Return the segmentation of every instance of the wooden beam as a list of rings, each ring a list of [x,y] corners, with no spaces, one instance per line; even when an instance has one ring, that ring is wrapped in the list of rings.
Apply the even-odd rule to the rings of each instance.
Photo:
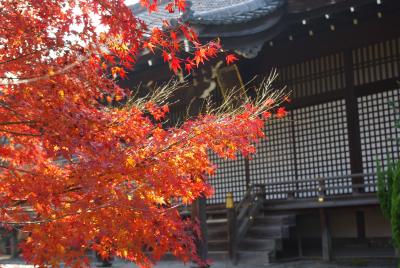
[[[192,219],[197,219],[200,225],[201,235],[201,239],[197,239],[197,251],[198,255],[203,262],[204,262],[204,264],[208,257],[208,243],[207,226],[206,219],[207,221],[206,210],[206,198],[204,197],[199,197],[192,205]],[[199,266],[199,268],[203,268],[203,266]]]
[[[328,217],[325,209],[321,208],[320,210],[319,208],[320,216],[321,229],[322,251],[322,257],[324,261],[330,261],[332,258],[332,248],[331,235],[329,225]]]

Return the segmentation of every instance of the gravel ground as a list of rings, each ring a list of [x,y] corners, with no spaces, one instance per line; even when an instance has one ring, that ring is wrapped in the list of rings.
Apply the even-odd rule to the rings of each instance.
[[[286,268],[340,268],[338,267],[349,268],[363,267],[374,268],[392,268],[396,267],[394,261],[386,260],[377,260],[355,259],[353,260],[339,261],[327,263],[315,260],[307,260],[282,262],[269,265],[259,265],[240,263],[237,265],[233,265],[229,262],[214,262],[211,266],[211,268]],[[33,266],[25,264],[23,260],[19,259],[14,259],[0,258],[0,266],[6,268],[33,268]],[[190,264],[185,265],[179,262],[173,261],[163,261],[156,265],[155,268],[194,268],[197,266]],[[138,267],[133,264],[121,261],[114,261],[113,266],[115,268],[131,268]],[[97,263],[93,263],[92,267],[96,267]]]

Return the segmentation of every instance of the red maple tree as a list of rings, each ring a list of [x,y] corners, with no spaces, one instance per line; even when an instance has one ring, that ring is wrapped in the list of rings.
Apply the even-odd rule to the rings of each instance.
[[[212,192],[206,176],[213,173],[215,168],[208,158],[208,149],[223,157],[234,158],[237,151],[247,154],[255,151],[253,143],[263,136],[263,116],[273,105],[265,105],[266,91],[252,104],[247,100],[233,112],[223,107],[187,121],[179,127],[163,128],[160,123],[169,111],[164,102],[174,84],[168,84],[145,100],[130,100],[132,92],[118,87],[117,78],[124,77],[144,49],[151,51],[159,50],[174,72],[184,67],[189,71],[215,55],[221,49],[218,41],[200,44],[195,32],[183,22],[173,28],[164,22],[166,29],[155,28],[149,29],[144,22],[135,17],[122,0],[25,0],[1,0],[0,5],[0,134],[2,138],[0,152],[0,223],[9,228],[17,227],[29,235],[21,247],[24,258],[29,262],[39,266],[58,265],[62,262],[67,266],[79,267],[89,265],[85,253],[89,249],[94,249],[104,256],[114,254],[143,266],[150,266],[168,250],[185,262],[196,257],[193,235],[188,230],[192,223],[181,220],[178,211],[180,205],[189,204],[202,194],[209,196]],[[178,57],[183,37],[191,43],[194,49],[192,56],[184,59]],[[171,11],[184,11],[185,0],[174,0],[166,7]],[[157,1],[141,0],[142,5],[152,12],[157,10]],[[114,107],[106,102],[125,100],[127,104]],[[237,59],[233,56],[228,56],[230,62]]]

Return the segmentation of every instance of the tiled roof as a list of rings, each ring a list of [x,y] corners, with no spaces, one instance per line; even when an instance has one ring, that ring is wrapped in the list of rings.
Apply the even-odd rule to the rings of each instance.
[[[242,23],[257,19],[270,14],[275,11],[281,6],[283,5],[284,0],[221,0],[211,1],[193,0],[193,15],[189,19],[190,22],[198,24],[215,25],[224,25]],[[220,7],[201,11],[196,10],[194,2],[202,2],[201,6],[203,7],[209,3],[216,2],[220,5]],[[210,6],[214,6],[218,4],[210,4]]]
[[[176,12],[174,13],[169,13],[165,8],[166,4],[170,1],[162,1],[162,2],[158,7],[158,11],[150,13],[147,9],[138,4],[131,6],[131,9],[134,15],[145,22],[148,26],[151,29],[155,27],[161,27],[163,24],[163,20],[171,21],[171,20],[180,18],[181,16],[182,15]]]
[[[158,7],[158,11],[149,13],[147,9],[142,7],[138,4],[131,6],[132,11],[134,15],[141,19],[148,25],[151,30],[154,27],[162,27],[164,19],[170,21],[181,19],[196,27],[199,36],[203,38],[214,38],[217,36],[222,38],[231,37],[241,40],[243,36],[256,34],[262,32],[271,28],[279,21],[283,14],[282,9],[287,0],[187,0],[188,8],[184,14],[174,13],[170,13],[164,8],[172,0],[162,0]],[[224,46],[229,49],[233,49],[239,54],[245,57],[250,58],[255,57],[269,35],[263,35],[264,37],[259,40],[248,42],[236,42],[234,46],[229,46],[229,42],[224,42]],[[246,22],[250,22],[247,27]],[[251,23],[254,21],[257,25]]]
[[[192,0],[188,2],[190,11],[186,12],[183,19],[193,24],[212,25],[227,25],[246,22],[266,16],[282,6],[285,0]],[[182,14],[174,13],[170,13],[164,9],[169,2],[170,1],[162,1],[157,12],[152,12],[151,14],[145,9],[136,4],[131,7],[133,13],[148,24],[150,28],[157,26],[161,27],[163,19],[171,20],[180,18]]]

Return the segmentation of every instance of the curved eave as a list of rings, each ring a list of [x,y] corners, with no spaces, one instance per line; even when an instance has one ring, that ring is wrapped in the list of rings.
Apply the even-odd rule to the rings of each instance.
[[[238,51],[248,49],[257,46],[263,45],[267,42],[273,39],[283,31],[287,28],[287,23],[281,21],[280,23],[276,23],[270,27],[264,28],[265,30],[252,33],[248,32],[248,34],[244,34],[239,36],[237,35],[233,35],[221,36],[220,34],[221,39],[221,43],[223,44],[224,49],[233,50]],[[202,37],[201,40],[206,41],[212,39],[211,37]]]
[[[220,38],[229,37],[240,37],[257,34],[258,33],[263,32],[274,27],[281,19],[285,13],[282,8],[277,10],[271,14],[245,23],[224,25],[204,25],[191,23],[197,30],[200,37],[205,38],[209,38],[222,37]]]

